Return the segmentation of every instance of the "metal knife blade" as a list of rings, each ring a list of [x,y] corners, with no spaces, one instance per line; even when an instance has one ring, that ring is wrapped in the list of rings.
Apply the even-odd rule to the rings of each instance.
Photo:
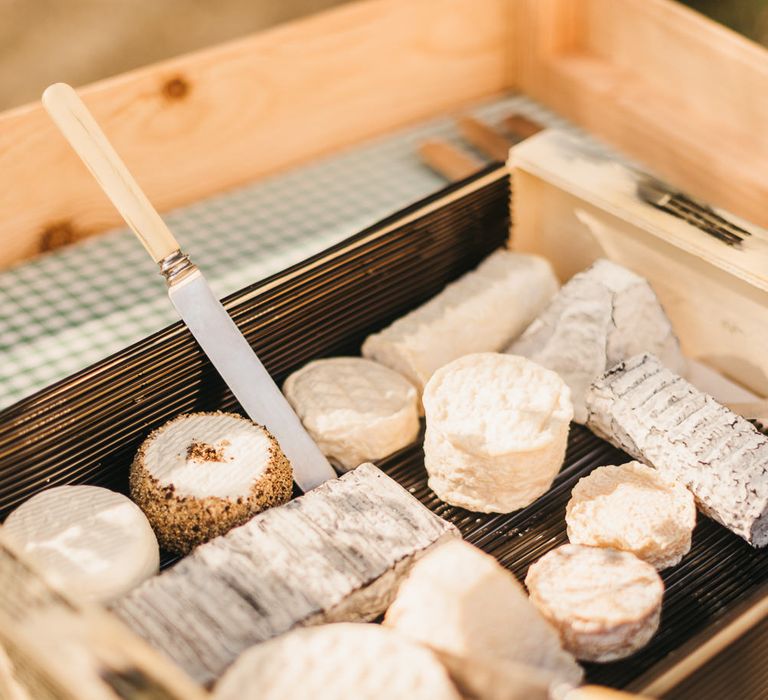
[[[274,434],[293,467],[295,481],[304,492],[336,476],[328,461],[304,428],[296,414],[226,310],[213,293],[201,272],[196,270],[169,286],[168,293],[172,303],[193,335],[248,415],[255,422],[264,425]]]

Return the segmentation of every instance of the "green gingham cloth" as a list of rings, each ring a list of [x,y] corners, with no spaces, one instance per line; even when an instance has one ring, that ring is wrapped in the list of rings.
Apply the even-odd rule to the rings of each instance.
[[[369,142],[293,170],[167,213],[164,218],[183,248],[200,267],[220,298],[315,254],[442,187],[445,182],[421,163],[415,150],[426,138],[440,138],[463,146],[452,119],[445,116]],[[41,257],[0,273],[0,409],[137,341],[177,320],[157,268],[129,229],[120,228]],[[568,127],[565,122],[524,96],[508,96],[467,111],[493,125],[510,112],[518,112],[548,126]]]

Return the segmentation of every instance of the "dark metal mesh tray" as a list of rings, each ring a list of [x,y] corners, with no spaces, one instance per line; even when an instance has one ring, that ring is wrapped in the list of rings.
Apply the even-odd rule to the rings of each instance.
[[[363,338],[437,293],[450,281],[472,268],[507,239],[509,182],[497,166],[422,201],[317,256],[227,298],[224,303],[277,381],[315,357],[357,353]],[[177,323],[133,346],[5,410],[0,413],[0,519],[16,505],[45,487],[63,483],[93,483],[126,492],[128,468],[136,449],[148,432],[183,411],[240,409],[181,322]],[[726,619],[737,607],[761,595],[768,578],[768,556],[702,516],[690,552],[680,565],[664,573],[667,588],[660,632],[642,652],[612,664],[587,664],[588,679],[617,687],[642,687],[658,673],[660,661]],[[380,466],[435,512],[456,524],[466,539],[490,553],[522,580],[530,564],[550,549],[566,541],[564,511],[573,484],[597,465],[626,461],[627,457],[580,426],[572,427],[565,464],[552,489],[529,507],[508,515],[475,514],[441,503],[427,487],[420,443],[389,458]]]

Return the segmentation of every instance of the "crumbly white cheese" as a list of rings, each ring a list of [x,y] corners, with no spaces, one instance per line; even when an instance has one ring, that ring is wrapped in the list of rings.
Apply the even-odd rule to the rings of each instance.
[[[430,651],[378,625],[370,624],[338,623],[295,630],[275,639],[255,646],[243,653],[217,684],[213,693],[214,700],[349,700],[379,700],[383,698],[421,700],[461,700],[440,661]]]
[[[310,363],[288,377],[282,389],[287,399],[325,455],[346,472],[364,462],[383,458],[413,442],[419,432],[418,399],[414,386],[400,374],[373,361],[354,357],[338,357],[318,360]]]
[[[403,374],[421,391],[435,370],[453,360],[469,353],[501,350],[517,337],[549,302],[557,290],[557,281],[548,262],[541,257],[500,250],[492,254],[474,270],[463,276],[425,304],[395,322],[383,330],[368,337],[362,346],[362,354]]]
[[[159,551],[157,541],[148,521],[138,506],[125,496],[100,487],[82,485],[53,487],[35,495],[10,514],[3,527],[4,533],[52,584],[74,596],[93,601],[108,602],[126,593],[157,572],[159,567]]]
[[[583,673],[571,655],[563,650],[556,631],[535,609],[512,573],[502,568],[495,559],[467,543],[457,541],[448,543],[428,554],[418,562],[400,588],[384,619],[384,625],[393,628],[399,633],[450,657],[449,669],[459,683],[471,687],[477,692],[484,681],[473,676],[473,660],[491,669],[498,666],[501,671],[510,664],[530,666],[545,675],[554,684],[579,684]],[[488,681],[492,682],[495,674],[488,674]]]
[[[590,383],[607,369],[623,359],[644,351],[655,353],[664,364],[679,373],[684,373],[685,361],[670,322],[648,282],[628,269],[602,258],[566,283],[544,311],[508,349],[510,353],[527,357],[559,374],[569,385],[574,406],[574,420],[583,424],[586,420],[585,395]]]
[[[746,420],[720,404],[668,369],[655,357],[644,353],[628,359],[615,366],[594,382],[587,395],[588,427],[632,456],[655,468],[665,477],[682,483],[692,492],[700,510],[755,546],[762,547],[768,545],[768,439]]]
[[[604,662],[626,657],[643,647],[651,639],[659,624],[664,585],[654,567],[630,553],[611,549],[567,544],[549,552],[530,567],[525,582],[530,594],[530,599],[539,610],[559,631],[565,648],[581,659]]]
[[[481,512],[509,512],[526,506],[548,489],[563,462],[572,410],[567,385],[554,373],[525,358],[495,353],[478,353],[460,358],[439,369],[428,382],[423,398],[426,416],[425,463],[429,476],[429,485],[441,499],[454,505]]]
[[[170,422],[153,436],[144,453],[143,462],[145,468],[161,487],[173,486],[176,496],[202,498],[214,497],[234,499],[247,496],[255,482],[260,478],[271,459],[270,450],[272,443],[266,431],[261,427],[234,415],[205,413],[188,415]],[[202,460],[188,449],[195,443],[213,448],[220,458]]]
[[[681,484],[665,478],[655,469],[634,461],[617,466],[601,466],[576,483],[566,510],[566,519],[569,540],[575,544],[612,548],[631,552],[660,570],[678,564],[691,547],[691,537],[696,521],[696,509],[693,495]]]

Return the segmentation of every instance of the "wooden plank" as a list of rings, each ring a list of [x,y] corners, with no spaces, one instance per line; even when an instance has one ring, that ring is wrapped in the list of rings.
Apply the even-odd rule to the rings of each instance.
[[[768,195],[768,136],[763,127],[768,116],[768,51],[671,0],[521,0],[515,4],[515,51],[521,89],[612,143],[682,189],[762,225],[768,225],[768,211],[764,204]]]
[[[143,188],[161,211],[188,203],[367,138],[503,90],[506,78],[506,0],[371,0],[355,3],[235,42],[145,68],[82,89],[81,95]],[[37,104],[0,114],[0,268],[120,223],[119,217]]]
[[[424,163],[438,174],[450,181],[459,181],[479,171],[484,166],[481,161],[463,150],[446,141],[431,139],[420,144],[417,150],[419,157]]]
[[[18,554],[0,535],[0,644],[12,662],[15,678],[34,700],[139,700],[146,697],[155,700],[203,700],[210,696],[172,664],[150,648],[113,616],[95,605],[82,605],[50,587]]]

